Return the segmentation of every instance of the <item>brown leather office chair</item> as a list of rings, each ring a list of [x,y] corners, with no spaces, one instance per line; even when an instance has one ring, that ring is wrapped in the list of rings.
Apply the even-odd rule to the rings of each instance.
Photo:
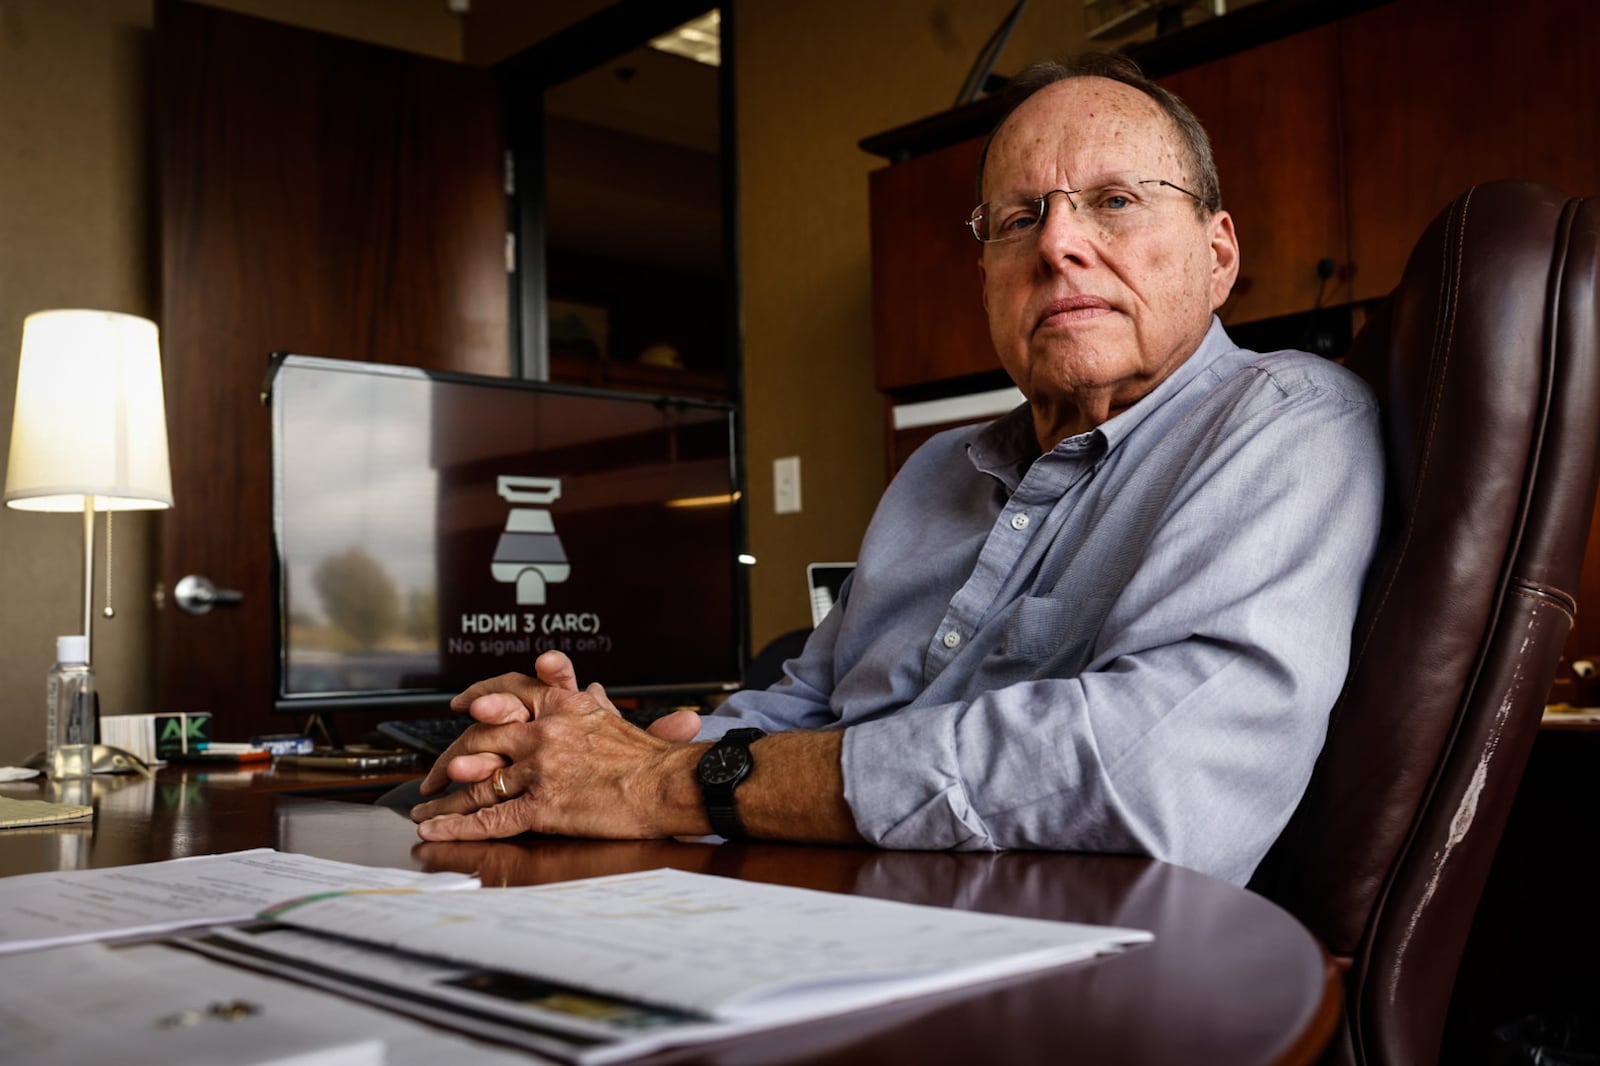
[[[1600,470],[1600,199],[1570,200],[1544,185],[1498,181],[1465,192],[1436,219],[1413,252],[1402,281],[1354,341],[1350,362],[1375,388],[1384,412],[1389,484],[1385,530],[1358,616],[1350,672],[1308,793],[1251,884],[1299,917],[1347,969],[1345,1017],[1326,1058],[1363,1064],[1435,1062],[1462,948],[1529,751],[1576,606],[1574,599]]]

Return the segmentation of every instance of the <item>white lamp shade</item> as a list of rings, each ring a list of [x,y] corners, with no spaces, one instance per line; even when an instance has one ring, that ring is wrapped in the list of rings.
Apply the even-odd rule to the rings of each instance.
[[[93,497],[95,510],[165,509],[173,505],[157,327],[151,321],[131,315],[91,310],[57,310],[34,313],[25,319],[15,408],[3,501],[12,508],[39,511],[82,511],[86,495]]]

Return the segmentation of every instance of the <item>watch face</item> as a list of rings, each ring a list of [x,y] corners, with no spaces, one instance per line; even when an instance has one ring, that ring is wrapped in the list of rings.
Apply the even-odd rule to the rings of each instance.
[[[699,764],[699,776],[704,783],[712,785],[726,784],[736,781],[749,767],[751,759],[747,748],[741,745],[720,745],[707,752]]]

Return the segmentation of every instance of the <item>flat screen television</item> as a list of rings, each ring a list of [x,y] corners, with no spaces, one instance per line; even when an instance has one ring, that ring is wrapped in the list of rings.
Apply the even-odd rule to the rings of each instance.
[[[276,710],[287,713],[432,707],[474,681],[510,671],[529,673],[542,650],[561,649],[573,659],[581,683],[599,681],[617,695],[705,693],[737,686],[745,656],[741,529],[734,410],[729,404],[650,395],[610,392],[280,353],[274,355],[265,392],[272,428]]]

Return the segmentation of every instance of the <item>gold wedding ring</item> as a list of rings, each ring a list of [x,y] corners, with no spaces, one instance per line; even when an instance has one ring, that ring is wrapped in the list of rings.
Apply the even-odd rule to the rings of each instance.
[[[510,797],[504,781],[504,767],[497,769],[493,777],[492,784],[493,789],[500,800],[504,800]]]

